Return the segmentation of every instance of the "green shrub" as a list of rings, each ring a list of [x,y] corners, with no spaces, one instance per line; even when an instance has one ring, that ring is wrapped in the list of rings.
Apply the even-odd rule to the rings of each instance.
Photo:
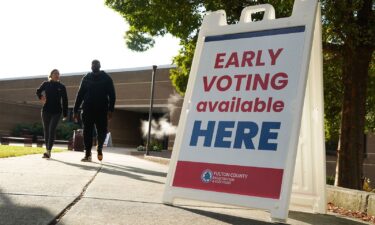
[[[23,131],[24,130],[29,128],[27,124],[18,124],[12,129],[11,134],[13,136],[21,136]]]
[[[68,140],[73,137],[73,134],[74,130],[81,128],[76,124],[72,122],[60,122],[57,128],[56,133],[56,137],[57,139]]]
[[[151,140],[150,145],[150,149],[148,150],[155,151],[161,151],[162,149],[162,145],[159,141],[155,140]]]
[[[147,150],[152,151],[162,151],[163,146],[158,140],[154,139],[152,139],[151,141],[150,139],[149,149]],[[145,151],[146,149],[146,143],[145,145],[141,145],[137,147],[137,151]]]
[[[43,127],[41,123],[39,122],[38,122],[30,124],[24,123],[17,124],[11,132],[11,135],[14,136],[18,136],[29,135],[33,135],[34,137],[39,136],[43,136]]]
[[[327,176],[326,179],[326,184],[333,185],[334,185],[335,177],[333,176]]]
[[[12,130],[10,135],[18,137],[26,134],[29,135],[33,135],[34,139],[38,136],[44,136],[43,127],[42,123],[40,122],[30,124],[24,123],[17,124]],[[76,124],[72,122],[60,122],[56,129],[56,139],[65,140],[69,140],[73,135],[74,130],[79,129],[79,125]]]

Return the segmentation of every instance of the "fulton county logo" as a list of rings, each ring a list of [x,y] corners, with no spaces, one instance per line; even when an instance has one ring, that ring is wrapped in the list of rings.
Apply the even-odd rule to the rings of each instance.
[[[201,180],[205,183],[207,183],[211,182],[211,181],[213,177],[213,172],[211,170],[207,169],[206,170],[205,169],[201,175]]]

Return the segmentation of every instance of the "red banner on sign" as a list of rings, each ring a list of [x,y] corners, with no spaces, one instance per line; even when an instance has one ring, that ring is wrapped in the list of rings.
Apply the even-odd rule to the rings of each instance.
[[[279,199],[281,190],[282,179],[283,173],[283,169],[267,168],[254,167],[231,165],[205,163],[184,161],[178,161],[173,182],[173,186],[211,191],[228,193],[275,199]]]

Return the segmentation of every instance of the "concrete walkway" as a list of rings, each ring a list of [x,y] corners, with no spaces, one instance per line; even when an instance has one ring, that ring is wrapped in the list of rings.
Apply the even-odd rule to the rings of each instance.
[[[244,224],[259,225],[274,224],[269,222],[269,213],[259,210],[249,209],[184,200],[179,200],[176,206],[166,206],[161,202],[168,166],[130,156],[126,150],[113,148],[105,150],[103,163],[99,163],[95,158],[93,163],[80,163],[83,152],[67,152],[54,154],[50,160],[41,159],[41,155],[33,155],[21,157],[0,159],[0,224],[9,225],[57,224],[61,225],[130,224],[128,225],[149,224],[161,225],[168,224],[188,225],[197,224],[211,225],[222,224]],[[295,225],[359,225],[367,223],[330,214],[326,215],[317,215],[291,211],[287,223]]]

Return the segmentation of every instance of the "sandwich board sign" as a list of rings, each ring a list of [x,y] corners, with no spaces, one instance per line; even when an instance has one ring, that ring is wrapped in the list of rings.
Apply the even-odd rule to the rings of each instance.
[[[309,71],[311,64],[311,51],[314,39],[318,43],[319,38],[312,38],[319,32],[314,32],[315,25],[320,24],[317,0],[295,0],[292,17],[276,19],[273,7],[267,4],[247,7],[243,9],[239,24],[227,25],[224,11],[216,11],[205,16],[199,35],[180,119],[163,198],[163,203],[172,204],[175,198],[184,198],[270,210],[273,221],[285,220],[288,214],[304,103]],[[252,14],[264,10],[264,17],[262,21],[252,22]],[[306,120],[313,120],[318,118],[310,113]],[[321,142],[323,138],[318,131],[317,140]],[[321,198],[317,205],[325,204],[325,199]],[[300,191],[299,196],[301,201],[304,193]],[[315,114],[323,113],[320,108]],[[322,101],[318,101],[317,105],[321,106]]]

